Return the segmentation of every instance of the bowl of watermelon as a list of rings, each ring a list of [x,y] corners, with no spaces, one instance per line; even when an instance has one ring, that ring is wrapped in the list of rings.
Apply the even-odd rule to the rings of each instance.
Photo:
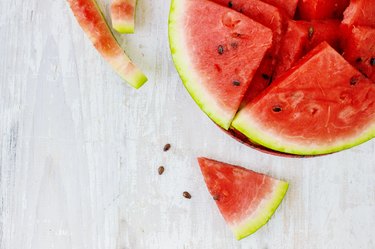
[[[344,0],[325,1],[321,0],[300,1],[256,0],[172,0],[169,19],[169,37],[171,53],[176,68],[186,89],[201,109],[214,122],[231,136],[253,148],[275,155],[288,156],[312,156],[330,154],[356,146],[375,137],[375,5],[367,0],[348,1]]]

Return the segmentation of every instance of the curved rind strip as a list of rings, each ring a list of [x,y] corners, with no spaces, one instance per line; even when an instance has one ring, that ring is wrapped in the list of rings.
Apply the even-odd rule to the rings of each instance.
[[[112,24],[113,29],[122,34],[127,34],[134,33],[135,25],[135,14],[136,0],[113,0],[110,8]]]

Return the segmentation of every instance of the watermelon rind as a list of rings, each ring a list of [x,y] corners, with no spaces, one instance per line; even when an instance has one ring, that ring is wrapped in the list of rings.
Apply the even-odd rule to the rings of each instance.
[[[113,21],[112,24],[113,28],[119,33],[124,34],[129,34],[134,33],[134,23],[130,23],[125,21],[119,22],[121,21]]]
[[[169,33],[169,43],[172,56],[175,66],[186,89],[197,104],[215,123],[227,130],[230,126],[231,121],[233,117],[231,113],[225,113],[214,98],[210,97],[210,94],[198,83],[200,82],[199,77],[194,71],[188,69],[193,68],[192,63],[189,59],[189,50],[184,42],[185,41],[184,34],[179,26],[180,21],[184,16],[182,12],[184,8],[184,1],[178,0],[172,0],[170,9],[168,29]]]
[[[240,111],[236,116],[232,123],[232,126],[253,141],[270,149],[286,153],[300,155],[319,155],[328,154],[348,149],[363,143],[375,137],[375,123],[370,125],[367,129],[365,129],[355,136],[344,139],[339,139],[333,143],[325,146],[313,144],[312,145],[289,142],[278,137],[278,134],[273,134],[265,132],[262,128],[262,124],[260,124],[255,120]]]
[[[104,16],[100,8],[95,0],[83,0],[77,1],[71,0],[67,0],[73,13],[79,24],[97,50],[102,56],[112,67],[119,76],[130,85],[136,89],[140,88],[147,80],[147,78],[141,70],[133,63],[119,44],[108,25]],[[107,47],[102,45],[104,44],[99,40],[104,38],[110,40],[111,42]],[[113,50],[109,53],[104,49],[108,49],[108,46],[114,46],[109,48]],[[86,16],[85,12],[89,13],[93,13],[93,16]],[[114,54],[113,51],[117,51]]]
[[[112,5],[111,3],[111,14],[112,26],[114,30],[121,34],[130,34],[134,33],[135,27],[135,17],[136,11],[135,13],[136,0],[113,0]],[[116,15],[116,10],[112,9],[118,2],[122,3],[126,3],[130,5],[134,8],[132,12],[130,13],[122,13],[127,11],[123,10],[121,14],[123,14],[122,18]]]
[[[288,189],[289,185],[286,181],[279,181],[277,185],[274,188],[269,199],[263,200],[259,205],[256,211],[249,217],[243,220],[241,223],[231,227],[232,230],[237,240],[240,240],[254,233],[268,222],[279,206],[285,195]]]

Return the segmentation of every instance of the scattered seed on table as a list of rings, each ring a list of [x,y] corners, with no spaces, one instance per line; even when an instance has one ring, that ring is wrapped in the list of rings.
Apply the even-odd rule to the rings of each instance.
[[[166,144],[163,149],[163,151],[168,151],[171,147],[171,145],[170,144]]]
[[[158,169],[158,174],[161,175],[164,173],[165,169],[163,166],[160,166]]]
[[[186,199],[191,199],[192,196],[191,195],[189,192],[185,191],[184,193],[183,191],[183,197],[188,198]]]

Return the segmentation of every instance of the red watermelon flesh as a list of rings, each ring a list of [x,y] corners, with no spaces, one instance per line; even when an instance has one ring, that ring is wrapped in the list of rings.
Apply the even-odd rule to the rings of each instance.
[[[291,20],[288,24],[288,28],[281,45],[279,56],[279,63],[276,67],[274,77],[275,79],[281,75],[281,74],[289,69],[301,58],[320,43],[324,41],[328,42],[330,45],[338,51],[340,50],[340,40],[341,36],[340,27],[340,22],[335,20],[309,21],[295,21]]]
[[[169,33],[172,55],[177,69],[187,89],[193,98],[205,113],[224,129],[228,129],[233,118],[238,109],[242,99],[265,53],[272,44],[272,34],[271,30],[240,13],[212,2],[203,0],[173,0],[171,9],[169,25]]]
[[[293,18],[297,7],[298,1],[299,0],[262,0],[262,1],[272,5],[279,8],[281,10],[285,11],[291,19],[292,18]]]
[[[352,147],[375,137],[375,84],[350,65],[346,60],[325,42],[323,42],[304,57],[290,70],[277,79],[269,88],[239,112],[232,123],[233,127],[241,132],[251,140],[271,149],[283,152],[302,155],[313,155],[331,153]]]
[[[298,10],[299,18],[303,20],[331,19],[342,19],[344,10],[349,6],[349,0],[300,0],[298,4]]]
[[[356,25],[370,26],[375,28],[375,1],[373,0],[351,0],[350,3],[349,7],[345,10],[344,15],[343,23],[349,26]]]
[[[241,106],[244,106],[268,86],[272,79],[274,68],[277,63],[277,54],[279,49],[280,41],[286,27],[288,17],[275,6],[256,0],[211,0],[226,7],[227,6],[235,10],[244,14],[263,25],[271,29],[273,33],[273,40],[272,47],[268,50],[261,63],[242,101]]]
[[[348,30],[344,40],[344,51],[343,55],[345,59],[349,62],[361,72],[369,78],[375,82],[375,29],[373,28],[362,26],[354,26]]]
[[[215,201],[222,215],[235,235],[237,239],[241,239],[253,233],[266,223],[271,217],[286,194],[288,187],[288,183],[270,177],[241,167],[205,158],[197,158],[208,189]]]

